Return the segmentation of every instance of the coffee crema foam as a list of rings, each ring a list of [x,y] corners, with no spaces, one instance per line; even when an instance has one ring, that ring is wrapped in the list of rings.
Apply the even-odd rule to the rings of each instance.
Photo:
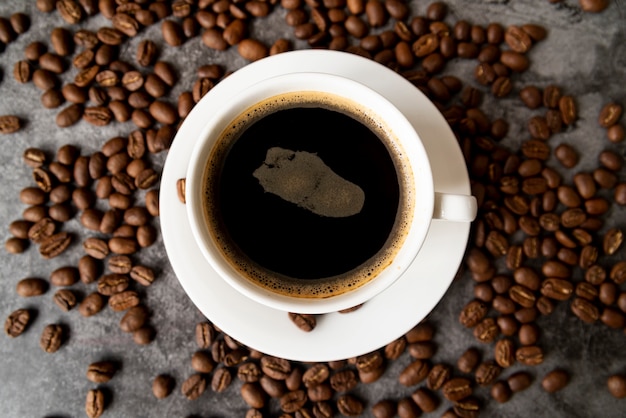
[[[204,170],[203,181],[204,198],[203,203],[204,220],[217,248],[226,261],[247,280],[273,293],[299,298],[321,299],[336,296],[359,288],[374,279],[391,264],[404,243],[412,222],[415,205],[415,196],[414,185],[410,180],[413,175],[410,165],[392,130],[370,110],[348,99],[324,92],[304,91],[280,94],[253,105],[236,117],[219,135],[211,151]],[[359,266],[341,274],[312,280],[291,277],[271,271],[252,260],[229,238],[229,233],[221,219],[219,203],[216,198],[219,188],[222,163],[233,145],[245,130],[257,121],[273,113],[283,110],[306,107],[321,108],[342,113],[356,120],[375,133],[388,151],[395,167],[400,192],[397,212],[393,226],[387,240],[379,251]]]

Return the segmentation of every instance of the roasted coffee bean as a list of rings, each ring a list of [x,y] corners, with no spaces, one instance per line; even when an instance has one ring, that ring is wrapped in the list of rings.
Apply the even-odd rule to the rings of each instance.
[[[563,143],[556,147],[554,152],[556,157],[562,165],[566,168],[573,168],[578,162],[579,158],[577,153],[571,145]]]
[[[505,338],[498,341],[495,346],[494,353],[495,360],[498,365],[503,368],[509,367],[513,365],[515,361],[515,347],[513,341],[509,339]]]
[[[412,386],[424,380],[428,375],[430,371],[429,365],[424,361],[418,359],[406,366],[399,376],[399,381],[402,385],[407,386]]]
[[[123,311],[138,305],[140,301],[137,292],[129,290],[123,291],[123,292],[112,294],[108,301],[109,307],[114,311]]]
[[[95,259],[104,259],[109,253],[109,247],[106,241],[96,238],[91,237],[86,239],[83,243],[83,248],[87,254]]]
[[[75,24],[81,21],[83,17],[83,10],[78,2],[74,0],[58,0],[56,3],[56,8],[60,15],[67,23],[71,24]]]
[[[488,306],[482,301],[475,300],[468,303],[462,311],[459,317],[461,324],[469,328],[475,327],[486,315],[488,311]]]
[[[476,383],[482,386],[487,386],[493,383],[501,373],[502,369],[496,362],[492,361],[486,361],[478,365],[475,373],[475,377]]]
[[[449,380],[443,385],[442,389],[442,393],[447,400],[454,402],[463,399],[467,397],[472,394],[471,382],[465,378],[457,377]]]
[[[263,43],[258,40],[250,38],[247,38],[238,43],[237,48],[239,55],[245,59],[251,61],[255,61],[265,57],[269,55],[269,50]]]
[[[605,233],[603,240],[603,249],[606,255],[613,255],[620,247],[623,241],[623,233],[620,229],[616,228],[611,228]]]
[[[603,128],[608,128],[616,124],[619,120],[622,114],[622,105],[615,103],[607,103],[601,110],[598,117],[598,122]]]
[[[46,202],[47,198],[46,193],[38,187],[26,187],[20,191],[19,198],[22,203],[28,205],[41,205]]]
[[[617,183],[617,178],[614,173],[610,171],[603,168],[597,168],[592,174],[594,179],[599,187],[606,189],[612,189]],[[618,199],[617,188],[615,192],[615,197]]]
[[[168,45],[173,46],[179,46],[183,44],[185,40],[185,37],[181,27],[176,21],[170,20],[164,20],[161,26],[162,35],[164,40]]]
[[[30,228],[32,227],[33,223],[25,220],[17,220],[12,222],[9,226],[9,232],[14,236],[21,239],[28,239],[28,233]]]
[[[103,213],[99,210],[93,208],[89,208],[84,210],[80,217],[81,224],[87,229],[94,231],[99,231],[103,216]]]
[[[129,284],[129,280],[127,276],[119,274],[113,273],[102,276],[98,281],[98,293],[103,294],[101,295],[109,296],[120,293],[124,291],[128,288]]]
[[[427,381],[426,383],[428,388],[435,391],[439,390],[443,385],[445,383],[450,379],[452,370],[450,366],[441,363],[439,364],[435,364],[430,371],[427,377]]]
[[[140,265],[137,265],[132,267],[130,271],[130,277],[139,283],[144,286],[148,286],[153,283],[154,279],[155,279],[153,270],[148,267]]]
[[[598,13],[606,9],[609,4],[609,0],[579,0],[579,3],[583,11],[593,13]]]
[[[243,382],[256,382],[260,380],[263,375],[257,363],[251,362],[245,362],[238,366],[237,373],[237,377]]]
[[[616,172],[620,171],[622,167],[624,162],[623,157],[619,154],[613,151],[605,150],[600,153],[598,157],[599,163],[607,169]]]
[[[74,308],[77,303],[77,299],[75,293],[69,289],[60,289],[54,294],[53,298],[54,302],[64,311],[68,311]]]
[[[97,260],[89,255],[85,255],[79,260],[78,265],[79,278],[83,283],[88,284],[94,282],[97,278],[99,274],[100,269]]]
[[[359,416],[363,413],[364,407],[363,402],[354,396],[348,394],[344,394],[337,399],[337,408],[342,415],[350,417],[351,416]],[[281,404],[281,409],[286,410],[282,406],[282,401]],[[372,3],[372,0],[367,3]]]
[[[94,383],[105,383],[111,380],[115,373],[117,369],[117,367],[115,363],[111,361],[99,361],[90,364],[87,369],[86,375],[87,379]]]
[[[72,238],[70,234],[66,232],[59,232],[44,239],[40,242],[39,249],[40,254],[43,258],[48,259],[53,258],[59,255],[65,251],[68,247],[71,242]]]
[[[56,225],[52,219],[48,217],[44,217],[32,225],[28,230],[27,236],[32,242],[40,243],[54,234],[56,229]]]
[[[545,391],[549,393],[553,393],[558,391],[564,388],[569,382],[569,375],[566,371],[559,369],[555,369],[545,375],[541,382],[542,387]]]
[[[565,279],[551,278],[547,278],[542,282],[541,289],[541,294],[551,299],[560,300],[567,300],[571,297],[574,290],[573,284]]]
[[[9,336],[13,338],[18,336],[22,334],[28,327],[30,323],[31,319],[31,313],[26,309],[19,309],[14,311],[9,315],[5,321],[4,326],[5,333]]]
[[[259,379],[260,387],[264,392],[272,398],[279,398],[287,392],[287,389],[284,382],[276,380],[264,375]],[[322,384],[309,388],[308,393],[309,399],[313,402],[329,400],[332,396],[332,391],[327,384]],[[247,397],[252,399],[244,400],[251,406],[255,406],[254,403],[262,406],[265,401],[265,397],[261,391],[256,395],[254,392],[245,394]],[[258,386],[252,382],[245,382],[242,386],[242,396],[244,393],[244,386],[259,388]],[[245,390],[250,391],[250,389]]]
[[[504,403],[508,401],[512,395],[512,392],[507,383],[503,381],[499,381],[494,383],[490,390],[490,394],[493,399],[500,403]]]
[[[16,289],[16,293],[20,296],[25,297],[29,297],[38,296],[43,294],[47,291],[48,287],[48,283],[44,280],[39,278],[24,278],[17,282]]]
[[[49,281],[52,285],[57,286],[70,286],[78,282],[79,278],[79,272],[77,268],[68,266],[55,269],[50,275]]]
[[[131,116],[132,111],[130,107],[125,101],[125,99],[116,98],[110,101],[108,105],[109,109],[112,113],[115,118],[118,122],[124,122],[129,120]],[[113,96],[113,92],[118,91],[118,87],[111,87],[108,91],[109,95]]]
[[[129,274],[133,266],[132,260],[128,256],[122,255],[116,255],[108,259],[108,266],[112,273],[121,274]]]
[[[302,377],[302,382],[307,388],[318,385],[328,379],[329,375],[329,371],[327,366],[321,363],[319,363],[314,365],[305,371]]]
[[[20,119],[16,116],[10,115],[0,115],[0,133],[4,134],[8,134],[16,132],[21,129],[21,125],[22,123]]]
[[[499,328],[501,333],[506,336],[512,336],[516,334],[518,330],[519,326],[518,322],[513,316],[509,315],[502,315],[497,318],[496,322]]]
[[[81,315],[87,317],[94,315],[101,311],[104,306],[106,302],[104,298],[101,294],[97,292],[93,292],[86,296],[80,304],[78,309]]]
[[[71,168],[66,165],[56,161],[54,161],[49,164],[48,168],[49,170],[59,182],[63,183],[67,183],[71,181],[73,174]]]
[[[519,94],[521,99],[527,107],[531,109],[535,109],[539,108],[542,104],[542,95],[540,90],[535,86],[526,86],[520,90]]]
[[[524,346],[518,348],[515,353],[515,357],[517,361],[523,364],[532,366],[540,364],[543,362],[543,353],[542,349],[538,346]]]
[[[109,199],[109,204],[112,208],[116,209],[125,210],[129,208],[131,204],[130,196],[128,194],[124,194],[117,192],[110,194]],[[134,228],[131,225],[126,225],[130,228]],[[120,186],[118,183],[118,189]],[[112,183],[113,185],[113,180]]]
[[[79,121],[83,114],[83,107],[79,104],[73,103],[58,113],[56,118],[56,122],[59,127],[67,127],[73,125]]]
[[[219,393],[225,391],[230,385],[232,381],[232,376],[230,372],[227,368],[223,367],[216,370],[213,375],[211,382],[211,386],[212,390]]]
[[[23,159],[26,165],[32,168],[36,168],[40,167],[45,164],[47,159],[45,152],[40,149],[36,148],[27,148],[23,154]]]
[[[146,324],[148,316],[148,311],[146,307],[141,305],[137,305],[128,309],[120,321],[120,329],[124,332],[134,332],[142,328]]]
[[[189,400],[193,400],[198,398],[206,389],[207,383],[205,378],[201,374],[197,373],[192,375],[183,382],[181,387],[181,391],[183,395]]]
[[[406,397],[401,399],[397,403],[396,412],[397,413],[391,416],[398,416],[402,418],[414,418],[419,417],[422,412],[414,401],[410,397]]]
[[[292,413],[297,411],[301,409],[306,403],[308,399],[305,391],[301,390],[297,390],[288,392],[280,397],[280,407],[282,411],[288,413]]]
[[[461,355],[457,361],[457,367],[461,372],[466,373],[471,373],[478,364],[480,360],[480,354],[478,350],[474,348],[469,348]]]
[[[100,389],[90,389],[87,394],[86,398],[85,407],[85,411],[86,415],[90,418],[96,418],[100,417],[103,413],[106,407],[105,403],[105,399],[104,392]]]
[[[559,104],[558,106],[561,113],[562,120],[565,125],[570,125],[576,120],[577,116],[577,110],[575,102],[573,96],[563,95],[559,100]]]
[[[8,253],[13,254],[18,254],[23,253],[27,249],[29,241],[24,239],[22,239],[15,237],[9,237],[5,242],[5,249]]]
[[[108,125],[111,121],[113,117],[111,110],[109,108],[101,106],[95,106],[93,107],[86,107],[83,112],[83,119],[89,123],[96,126],[103,126]]]
[[[330,378],[330,384],[333,389],[338,392],[345,392],[349,391],[355,387],[358,383],[357,377],[353,370],[348,369],[335,372]]]
[[[285,380],[291,371],[291,365],[289,361],[284,359],[269,356],[265,356],[261,358],[261,367],[264,373],[273,378],[277,380]]]
[[[522,391],[526,389],[532,384],[533,378],[529,373],[524,371],[514,373],[507,378],[507,383],[512,392],[518,392]]]
[[[264,393],[262,388],[256,383],[250,383],[246,382],[241,386],[240,391],[241,396],[245,403],[252,408],[260,409],[264,407],[266,402],[266,397]]]
[[[38,68],[33,72],[32,77],[32,81],[34,85],[43,91],[58,87],[59,83],[59,80],[55,73],[49,70],[42,68]]]
[[[479,322],[474,329],[474,335],[477,340],[484,343],[489,343],[494,341],[500,331],[497,324],[493,318],[488,317]]]
[[[26,83],[30,81],[32,74],[30,64],[25,59],[20,61],[16,62],[13,68],[13,75],[15,80],[20,83]]]
[[[617,375],[617,374],[609,377],[607,381],[607,386],[609,393],[616,398],[621,399],[626,397],[626,375]]]
[[[613,280],[616,284],[620,285],[626,281],[626,261],[620,261],[613,265],[613,267],[611,268],[609,276],[611,280]]]
[[[615,284],[611,282],[605,282],[600,285],[598,295],[600,302],[608,306],[612,305],[615,301],[617,297],[617,294],[619,290]]]
[[[115,28],[109,27],[101,27],[96,34],[99,41],[106,45],[116,46],[121,44],[124,39],[124,34]]]
[[[53,53],[47,52],[42,55],[39,59],[39,66],[43,69],[55,74],[62,74],[65,70],[65,61],[58,55]]]
[[[439,402],[435,396],[429,391],[427,389],[419,388],[410,396],[413,400],[421,410],[427,413],[435,410],[439,404]]]
[[[601,322],[610,328],[617,329],[622,329],[626,324],[626,317],[622,313],[615,309],[609,307],[605,307],[602,312],[600,318]]]
[[[147,223],[149,219],[149,214],[145,207],[136,206],[128,209],[124,212],[124,222],[130,225],[134,226],[138,226],[143,225]]]
[[[157,232],[156,228],[149,224],[138,226],[136,236],[136,240],[139,247],[143,248],[151,246],[157,239]]]
[[[606,131],[606,136],[609,141],[613,143],[619,143],[623,141],[626,136],[626,134],[623,126],[619,124],[617,124],[610,126]]]
[[[111,20],[113,27],[127,36],[132,37],[136,36],[140,27],[139,22],[132,17],[128,14],[124,13],[116,13]]]
[[[92,206],[95,202],[95,196],[89,188],[83,187],[79,187],[72,192],[72,201],[75,206],[80,210],[84,210]]]
[[[40,346],[42,350],[48,353],[53,353],[57,351],[61,346],[64,341],[63,329],[61,325],[57,324],[48,324],[43,330],[40,340]]]
[[[158,122],[164,124],[174,124],[178,119],[178,114],[176,109],[169,103],[164,101],[156,100],[149,107],[149,111],[152,117]]]
[[[115,254],[127,255],[134,254],[138,249],[138,245],[136,240],[131,238],[118,237],[114,237],[109,240],[108,245],[111,252]]]
[[[175,382],[171,376],[162,374],[157,376],[153,381],[152,388],[153,395],[158,399],[163,399],[169,396],[174,388]]]
[[[156,332],[151,326],[147,325],[135,331],[134,331],[132,336],[135,343],[139,345],[146,345],[152,342],[155,338]]]

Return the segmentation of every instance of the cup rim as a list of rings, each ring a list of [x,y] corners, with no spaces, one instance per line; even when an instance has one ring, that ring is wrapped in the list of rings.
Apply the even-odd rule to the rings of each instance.
[[[367,301],[394,283],[412,263],[425,239],[431,222],[434,205],[434,184],[428,156],[416,130],[403,114],[381,94],[361,83],[342,76],[316,72],[294,72],[265,79],[239,92],[215,114],[206,120],[202,133],[198,136],[186,174],[186,208],[194,238],[206,260],[219,276],[238,291],[251,299],[270,307],[288,312],[309,313],[326,313],[347,309]],[[203,174],[207,160],[218,138],[231,121],[257,102],[280,94],[304,91],[324,92],[361,103],[360,99],[354,100],[354,91],[359,91],[358,98],[368,97],[368,104],[375,103],[377,108],[364,105],[381,120],[393,126],[394,137],[398,139],[401,150],[410,160],[409,168],[413,177],[411,181],[419,191],[414,198],[413,217],[401,247],[392,261],[376,278],[351,291],[327,298],[307,298],[282,295],[269,291],[241,276],[237,270],[223,258],[204,222],[204,209],[202,203]],[[417,166],[411,158],[419,160]]]

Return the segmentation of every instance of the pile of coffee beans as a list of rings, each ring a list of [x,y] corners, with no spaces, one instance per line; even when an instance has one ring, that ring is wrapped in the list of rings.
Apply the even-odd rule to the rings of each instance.
[[[452,23],[445,2],[430,2],[423,16],[413,14],[408,4],[400,0],[202,0],[150,1],[36,0],[38,11],[59,14],[67,26],[54,28],[49,35],[52,52],[42,39],[26,46],[23,59],[13,64],[13,76],[18,83],[33,83],[40,92],[42,107],[56,110],[56,124],[71,136],[71,126],[83,122],[98,127],[118,123],[133,130],[106,140],[97,152],[83,152],[74,140],[58,149],[54,157],[38,147],[24,150],[23,162],[32,169],[32,180],[18,195],[25,208],[21,217],[9,225],[11,236],[5,243],[6,252],[19,255],[34,245],[43,259],[63,258],[67,248],[79,247],[84,253],[76,265],[62,265],[44,276],[15,279],[18,298],[40,297],[54,287],[53,301],[63,313],[76,308],[86,318],[106,308],[119,313],[119,328],[141,346],[154,340],[156,331],[149,321],[151,312],[142,300],[158,274],[142,262],[142,251],[157,241],[159,166],[155,158],[169,147],[179,125],[194,105],[231,70],[212,63],[198,67],[192,88],[172,98],[180,69],[159,57],[162,52],[153,40],[143,39],[137,45],[132,63],[123,57],[124,48],[147,27],[159,24],[166,47],[177,47],[198,36],[209,52],[235,50],[248,62],[293,49],[294,45],[343,50],[372,59],[402,74],[436,104],[457,136],[470,173],[472,192],[480,205],[464,264],[474,282],[473,293],[459,313],[459,323],[473,334],[476,342],[457,359],[438,359],[434,325],[427,320],[379,350],[352,359],[311,364],[271,357],[238,343],[206,320],[195,325],[196,352],[190,354],[191,373],[180,383],[167,372],[154,377],[151,388],[156,399],[168,398],[178,385],[180,395],[192,401],[210,390],[219,394],[236,384],[248,409],[246,416],[321,417],[361,415],[415,417],[447,405],[446,417],[475,417],[489,400],[483,392],[501,404],[535,383],[551,394],[564,388],[576,376],[563,365],[536,379],[532,367],[543,363],[548,347],[542,346],[541,317],[549,316],[560,303],[567,303],[574,318],[622,331],[626,328],[626,261],[616,261],[624,239],[620,227],[604,228],[603,220],[615,205],[626,206],[626,182],[622,174],[624,130],[621,104],[608,100],[596,119],[606,133],[606,145],[592,170],[577,170],[582,152],[566,142],[551,144],[553,136],[565,137],[580,124],[576,97],[556,84],[541,86],[524,83],[523,73],[532,66],[527,52],[550,36],[545,28],[533,23],[476,25],[461,19]],[[480,107],[488,99],[515,98],[532,111],[519,150],[505,145],[509,127],[505,118],[491,119]],[[85,410],[88,417],[102,416],[113,397],[105,385],[122,365],[114,361],[98,360],[87,367],[87,380],[99,385],[86,393]],[[397,376],[399,387],[406,387],[405,395],[395,399],[364,399],[357,394],[359,385],[376,382],[397,359],[411,358]],[[293,30],[293,39],[279,38],[268,44],[254,37],[253,24],[279,11],[287,24]],[[74,338],[62,321],[45,325],[39,341],[43,352],[54,353]],[[8,314],[4,332],[18,338],[37,317],[31,304]],[[19,13],[0,21],[0,39],[2,46],[29,28],[29,17]],[[626,376],[617,374],[606,377],[608,391],[617,398],[626,397]],[[305,333],[315,329],[317,316],[292,313],[288,317]],[[22,118],[0,115],[0,132],[10,134],[22,128]],[[444,72],[455,59],[473,63],[473,75]],[[609,1],[579,0],[583,11],[601,12]],[[110,23],[93,31],[82,24],[99,13]],[[185,179],[176,183],[178,198],[184,203]],[[82,229],[75,233],[64,226],[75,218]],[[85,296],[74,289],[79,282],[89,290]]]

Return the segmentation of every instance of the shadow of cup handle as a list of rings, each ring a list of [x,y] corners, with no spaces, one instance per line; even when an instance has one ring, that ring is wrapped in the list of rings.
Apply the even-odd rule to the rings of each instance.
[[[438,219],[459,222],[471,222],[476,218],[477,212],[477,202],[475,197],[470,195],[465,195],[451,194],[435,192],[435,200],[433,214],[433,219]]]

